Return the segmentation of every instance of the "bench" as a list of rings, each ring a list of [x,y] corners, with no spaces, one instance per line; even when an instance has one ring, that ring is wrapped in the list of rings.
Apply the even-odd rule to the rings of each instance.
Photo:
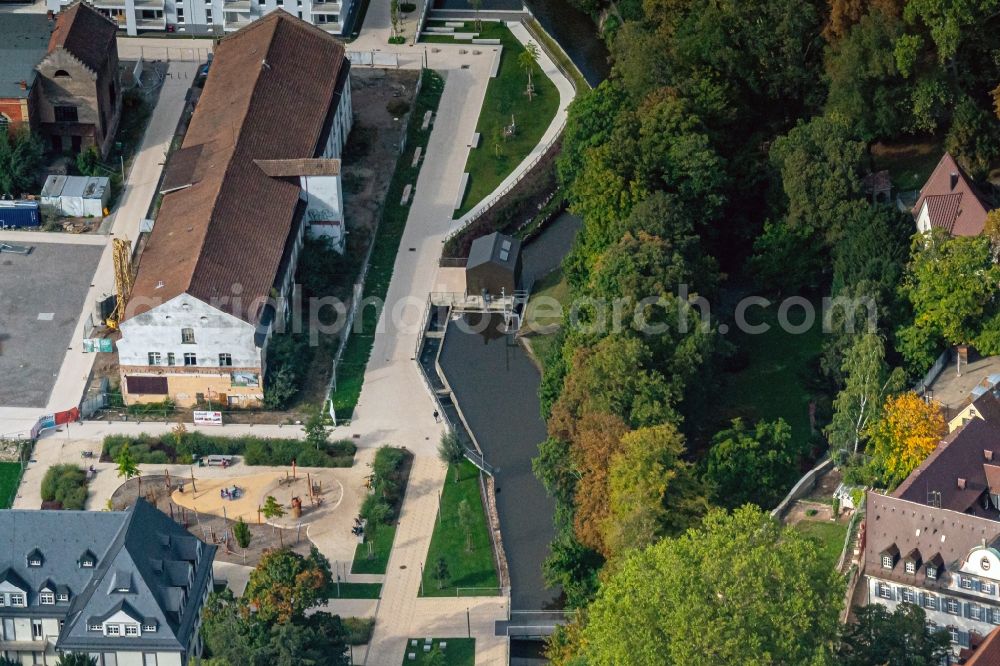
[[[470,148],[478,148],[481,140],[481,133],[475,131],[471,139]]]
[[[472,44],[494,45],[501,45],[501,40],[497,38],[473,38],[472,40]]]
[[[421,128],[422,132],[427,130],[431,122],[433,115],[431,110],[427,110],[424,115],[422,124]]]
[[[410,167],[415,167],[419,164],[422,154],[422,146],[418,146],[415,151],[413,159]]]
[[[233,459],[233,455],[224,455],[212,454],[214,455],[209,455],[204,458],[206,466],[231,466]]]
[[[466,22],[462,21],[445,21],[445,26],[455,28],[464,28]]]
[[[408,204],[412,190],[412,184],[407,184],[404,188],[401,199],[400,204],[404,206]]]
[[[496,49],[494,60],[491,69],[490,77],[494,78],[498,75],[503,47],[501,46]]]
[[[454,208],[456,210],[461,208],[465,193],[467,189],[470,175],[468,172],[465,172],[462,177],[457,197]]]

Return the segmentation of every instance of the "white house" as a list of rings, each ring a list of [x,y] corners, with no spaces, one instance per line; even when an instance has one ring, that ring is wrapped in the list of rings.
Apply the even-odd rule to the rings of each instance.
[[[161,401],[168,397],[184,407],[201,403],[253,406],[262,401],[268,342],[277,324],[286,322],[296,291],[293,279],[306,232],[330,236],[342,250],[344,224],[339,159],[352,119],[348,61],[342,44],[326,33],[282,11],[276,11],[219,42],[210,72],[181,149],[172,155],[161,186],[163,202],[141,257],[118,344],[123,396],[128,403]]]

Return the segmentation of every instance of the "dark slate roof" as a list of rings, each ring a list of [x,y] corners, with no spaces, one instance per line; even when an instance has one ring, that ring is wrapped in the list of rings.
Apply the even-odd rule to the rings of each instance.
[[[28,608],[0,608],[0,615],[51,617],[56,615],[66,620],[57,642],[57,649],[97,651],[112,644],[118,649],[185,651],[200,610],[201,593],[209,583],[216,546],[202,545],[199,558],[198,540],[179,525],[141,499],[126,512],[40,511],[0,510],[0,567],[9,570],[1,576],[20,578],[28,593]],[[107,618],[122,610],[146,624],[156,623],[158,631],[137,637],[108,637],[88,630],[88,621]],[[57,592],[68,587],[70,603],[42,606],[38,602],[38,591],[55,585]],[[27,567],[26,554],[35,547],[46,557],[42,567]],[[92,568],[81,567],[79,561],[86,552],[96,554],[97,565]],[[192,585],[187,588],[187,576],[182,580],[177,574],[182,571],[192,571]],[[116,591],[127,584],[129,592]]]
[[[35,67],[45,56],[54,24],[43,14],[28,13],[22,14],[4,13],[0,19],[0,98],[23,99],[27,97],[36,77]],[[26,81],[28,90],[21,89],[20,81]]]
[[[936,508],[894,497],[868,492],[866,505],[864,570],[865,574],[905,584],[932,589],[936,587],[946,588],[952,572],[958,570],[973,549],[984,546],[994,547],[1000,544],[1000,522],[946,509]],[[908,553],[915,549],[920,552],[925,564],[942,563],[946,569],[938,581],[926,579],[925,567],[918,569],[915,574],[907,574],[901,558],[890,571],[881,566],[882,552],[893,551]]]
[[[1000,423],[1000,396],[997,389],[991,389],[982,394],[973,401],[972,405],[984,420],[996,423]]]
[[[501,266],[514,272],[520,250],[520,241],[514,237],[505,235],[498,232],[493,233],[477,238],[472,242],[466,267],[468,269],[481,265],[489,263]]]
[[[342,44],[322,30],[279,9],[222,39],[215,49],[213,63],[175,165],[168,169],[167,184],[181,189],[165,194],[152,232],[142,255],[132,294],[137,305],[132,317],[185,293],[210,305],[223,295],[228,300],[216,307],[256,325],[281,267],[286,243],[297,220],[300,189],[297,182],[269,177],[253,161],[315,157],[333,119],[343,72],[349,67]],[[234,284],[242,285],[242,303],[260,306],[251,313],[230,298]]]
[[[966,512],[1000,521],[1000,513],[994,508],[983,506],[982,496],[989,488],[984,464],[1000,463],[1000,423],[978,419],[973,419],[965,425],[949,434],[917,469],[913,471],[895,491],[892,496],[928,505],[932,493],[940,493],[940,507],[955,511]]]
[[[87,3],[79,0],[73,4],[61,10],[57,16],[55,29],[52,33],[46,52],[51,53],[60,48],[66,50],[92,71],[96,73],[104,67],[109,56],[116,47],[116,38],[117,24]]]

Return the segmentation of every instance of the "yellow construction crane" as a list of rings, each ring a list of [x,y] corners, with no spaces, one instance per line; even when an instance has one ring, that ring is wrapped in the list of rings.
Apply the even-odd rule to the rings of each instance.
[[[112,242],[112,251],[116,297],[116,307],[106,321],[108,328],[116,330],[125,313],[125,309],[133,286],[134,277],[131,258],[132,250],[130,241],[126,238],[115,238]]]

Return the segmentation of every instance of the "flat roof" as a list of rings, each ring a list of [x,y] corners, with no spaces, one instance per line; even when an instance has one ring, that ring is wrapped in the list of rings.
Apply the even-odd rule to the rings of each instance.
[[[36,76],[35,66],[45,57],[54,24],[43,14],[23,14],[5,13],[0,21],[0,98],[26,98]],[[21,88],[20,81],[27,81],[29,91]]]

